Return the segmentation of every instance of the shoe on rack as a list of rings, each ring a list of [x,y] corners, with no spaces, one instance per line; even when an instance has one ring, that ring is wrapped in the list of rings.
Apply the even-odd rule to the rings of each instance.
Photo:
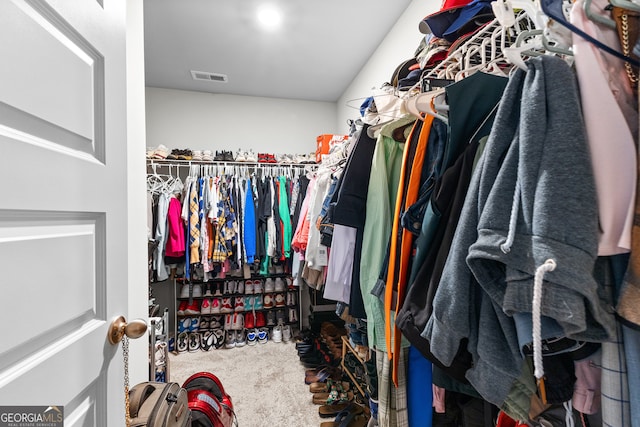
[[[202,285],[200,284],[193,284],[193,295],[191,295],[195,298],[200,298],[203,296],[202,289]]]
[[[247,334],[246,329],[243,329],[236,332],[235,342],[235,346],[238,347],[242,347],[246,345],[247,343]]]
[[[178,333],[187,332],[188,332],[191,326],[191,317],[185,317],[181,319],[180,319],[178,323]]]
[[[245,294],[245,283],[243,280],[239,280],[236,282],[236,286],[235,290],[237,294]]]
[[[255,329],[248,329],[247,332],[247,345],[252,346],[257,344],[258,340],[258,331]]]
[[[264,291],[266,293],[274,292],[275,290],[275,286],[274,282],[272,278],[268,278],[265,280]]]
[[[266,325],[266,321],[265,316],[263,311],[257,311],[255,315],[255,326],[258,328],[265,327]]]
[[[296,296],[294,292],[287,292],[286,305],[289,306],[295,306],[296,304]]]
[[[286,323],[285,318],[285,310],[277,310],[276,313],[276,323],[282,325]]]
[[[185,314],[184,310],[185,311],[188,305],[188,301],[181,301],[177,311],[176,314],[179,315],[183,315]]]
[[[284,274],[284,266],[282,265],[276,265],[275,268],[275,273],[278,274]]]
[[[254,298],[253,309],[256,310],[260,310],[264,309],[263,300],[263,296],[261,295],[255,295]]]
[[[268,159],[267,154],[263,153],[258,153],[257,158],[258,163],[268,163]]]
[[[207,282],[207,283],[204,284],[205,288],[204,298],[205,297],[212,297],[213,295],[211,291],[212,284]]]
[[[213,161],[213,154],[211,150],[203,150],[202,160],[205,161],[209,162]]]
[[[251,280],[246,280],[244,283],[244,293],[249,295],[254,293],[254,282]]]
[[[293,308],[289,308],[289,323],[294,323],[298,321],[297,311],[296,309],[292,307]]]
[[[233,314],[232,325],[232,329],[235,330],[239,330],[244,329],[244,314],[242,313],[235,313]]]
[[[199,327],[199,331],[205,331],[210,329],[210,327],[211,317],[207,316],[201,316],[200,321]]]
[[[254,308],[253,304],[254,300],[254,297],[249,295],[244,297],[238,297],[244,299],[244,310],[247,311],[252,311]]]
[[[283,342],[290,342],[292,338],[291,328],[290,325],[286,325],[282,326],[282,338]]]
[[[260,294],[264,292],[264,290],[263,281],[260,279],[253,281],[254,287],[254,294]]]
[[[245,315],[244,322],[245,328],[250,329],[256,328],[255,327],[255,317],[253,313],[254,312],[247,312]]]
[[[223,327],[223,317],[221,316],[211,316],[209,325],[209,329],[213,330],[218,329],[222,329]]]
[[[200,318],[199,316],[196,316],[191,318],[191,322],[189,328],[189,332],[199,332]]]
[[[267,326],[275,326],[276,324],[276,316],[274,311],[268,311],[267,314]]]
[[[222,299],[220,298],[213,298],[211,299],[210,312],[212,314],[219,314],[221,313]]]
[[[222,292],[221,291],[221,284],[219,283],[215,283],[215,289],[214,296],[223,296]]]
[[[224,155],[217,150],[216,149],[215,155],[213,159],[215,161],[223,161],[224,159]]]
[[[200,340],[200,346],[203,351],[209,351],[214,345],[215,336],[212,331],[207,331],[203,333],[201,333]]]
[[[233,315],[231,314],[227,314],[226,316],[225,314],[224,330],[228,331],[233,329]]]
[[[234,303],[234,311],[237,312],[244,312],[245,310],[244,297],[240,296],[235,296],[237,297],[234,297],[235,302]]]
[[[265,294],[264,296],[264,300],[263,305],[265,309],[269,309],[274,307],[274,299],[272,294]]]
[[[200,348],[200,334],[197,332],[190,332],[188,336],[188,351],[190,352],[194,352],[199,350]]]
[[[264,327],[258,329],[258,342],[261,344],[266,344],[268,340],[269,331],[268,328]]]
[[[222,298],[222,303],[220,309],[220,313],[226,314],[229,313],[233,313],[234,309],[232,305],[232,301],[231,297],[224,297],[226,298]]]
[[[202,150],[193,150],[192,159],[192,160],[197,161],[202,161],[203,159],[203,154]]]
[[[184,283],[181,287],[180,296],[180,298],[189,298],[189,285],[188,283]]]
[[[285,283],[282,278],[279,277],[275,279],[275,292],[283,292],[285,289]]]
[[[211,312],[212,300],[209,298],[204,298],[201,305],[201,314],[211,314]]]
[[[177,341],[177,351],[180,352],[184,352],[188,351],[189,337],[189,336],[188,332],[182,332],[178,334]]]
[[[245,151],[245,157],[247,162],[254,162],[252,163],[258,162],[258,159],[253,149],[249,149],[246,153]]]
[[[184,311],[185,316],[186,315],[193,315],[200,314],[199,302],[195,300],[193,300],[193,302],[187,306],[187,307]]]
[[[234,330],[228,330],[227,332],[226,330],[225,348],[230,349],[235,347],[236,345],[236,331]]]
[[[272,341],[277,343],[282,342],[282,327],[279,325],[277,325],[273,327],[272,332]]]
[[[235,158],[237,162],[247,162],[245,154],[241,149],[238,149],[236,156],[236,158]]]
[[[223,151],[223,157],[224,161],[229,161],[233,162],[235,160],[233,155],[232,151]]]
[[[276,293],[275,296],[275,307],[284,307],[286,306],[285,301],[285,297],[283,293]]]

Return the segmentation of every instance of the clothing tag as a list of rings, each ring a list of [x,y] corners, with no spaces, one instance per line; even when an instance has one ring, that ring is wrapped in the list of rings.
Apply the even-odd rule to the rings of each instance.
[[[318,257],[317,255],[318,264],[316,265],[323,266],[327,266],[328,264],[328,260],[327,249],[324,245],[320,245],[318,251]]]

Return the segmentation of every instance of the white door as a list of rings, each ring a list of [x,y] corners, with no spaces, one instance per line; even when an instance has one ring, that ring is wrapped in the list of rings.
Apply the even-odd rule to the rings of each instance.
[[[0,0],[0,180],[2,189],[0,208],[0,405],[64,405],[65,426],[124,426],[123,366],[121,350],[107,341],[108,327],[115,316],[127,313],[127,219],[125,34],[126,2],[122,0]]]

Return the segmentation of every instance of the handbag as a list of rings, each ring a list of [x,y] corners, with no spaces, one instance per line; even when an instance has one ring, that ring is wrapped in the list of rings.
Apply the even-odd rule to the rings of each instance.
[[[150,427],[183,427],[191,425],[191,410],[189,409],[187,391],[177,383],[173,383],[153,382],[149,381],[138,384],[129,391],[129,414],[131,427],[145,426]]]
[[[612,6],[612,16],[616,24],[616,28],[622,49],[624,55],[636,60],[640,59],[633,51],[633,49],[637,42],[640,34],[640,13],[635,11],[616,6]],[[633,89],[637,88],[639,69],[626,61],[624,64],[626,72]]]

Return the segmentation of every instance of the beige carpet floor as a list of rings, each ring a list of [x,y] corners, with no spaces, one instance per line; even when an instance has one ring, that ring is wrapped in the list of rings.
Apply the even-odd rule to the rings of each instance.
[[[170,354],[170,380],[182,384],[192,374],[203,371],[208,371],[218,376],[233,402],[239,427],[305,427],[319,426],[322,421],[331,421],[333,418],[323,419],[318,414],[318,405],[312,404],[312,395],[304,381],[305,369],[299,360],[294,343],[277,343],[270,341],[265,344],[229,349],[213,349],[208,352],[201,351],[189,353]]]

